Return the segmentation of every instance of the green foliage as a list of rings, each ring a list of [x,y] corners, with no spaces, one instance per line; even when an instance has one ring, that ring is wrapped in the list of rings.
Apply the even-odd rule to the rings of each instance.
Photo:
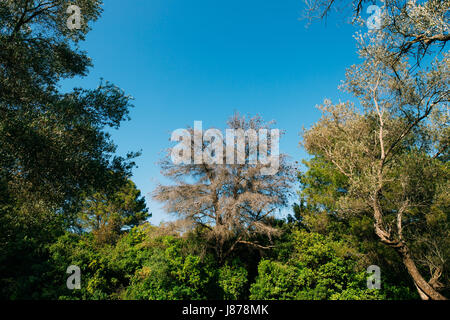
[[[83,40],[89,29],[89,24],[97,19],[101,12],[101,0],[82,0],[77,2],[83,13],[83,23],[81,29],[69,30],[66,24],[68,2],[64,0],[38,1],[32,0],[0,0],[0,208],[0,297],[12,299],[27,298],[44,298],[53,293],[45,289],[54,269],[49,263],[49,247],[67,230],[75,227],[82,201],[94,193],[109,193],[121,187],[129,176],[133,164],[131,160],[136,154],[130,153],[125,157],[115,156],[116,148],[105,128],[119,128],[121,122],[128,119],[131,98],[113,84],[102,81],[96,89],[75,88],[70,92],[60,92],[59,83],[64,79],[87,75],[92,60],[75,45],[79,40]],[[132,209],[135,214],[139,217],[139,210]]]
[[[163,229],[144,224],[130,230],[122,235],[115,245],[108,245],[98,246],[92,234],[79,235],[71,233],[67,233],[60,237],[56,243],[50,247],[51,259],[49,264],[54,266],[49,286],[48,297],[54,299],[81,299],[85,300],[112,299],[178,300],[183,299],[246,299],[247,277],[248,273],[240,261],[236,260],[222,266],[218,266],[216,260],[210,255],[202,256],[197,254],[189,242],[189,238],[170,235]],[[70,290],[66,288],[66,268],[71,265],[77,265],[81,271],[81,290]]]
[[[258,276],[255,283],[251,287],[250,293],[251,291],[250,299],[262,299],[273,300],[280,299],[284,300],[296,298],[296,289],[298,289],[296,282],[297,276],[297,272],[296,268],[279,262],[266,260],[262,260],[258,267]]]
[[[89,29],[88,22],[97,20],[101,11],[99,0],[84,0],[77,3],[83,10],[84,23],[82,29],[70,31],[65,24],[66,18],[67,1],[53,0],[44,3],[32,0],[11,1],[0,1],[0,70],[0,113],[0,181],[7,184],[7,191],[17,206],[25,202],[49,206],[63,206],[68,216],[68,209],[76,205],[83,193],[89,190],[99,191],[113,185],[115,180],[128,175],[131,163],[124,159],[113,155],[115,147],[107,133],[102,130],[106,127],[118,128],[121,122],[128,119],[128,111],[131,106],[130,99],[122,90],[110,83],[104,81],[95,89],[74,88],[72,92],[61,93],[57,85],[62,79],[86,75],[91,63],[89,57],[72,44],[85,36]]]
[[[354,258],[346,254],[342,247],[342,243],[331,240],[319,234],[302,231],[294,231],[294,251],[286,263],[276,261],[264,260],[259,264],[257,281],[251,286],[251,299],[279,299],[288,300],[292,299],[309,300],[340,299],[353,299],[357,300],[380,299],[385,297],[376,290],[369,290],[366,286],[366,275],[364,271],[355,270],[356,263]]]
[[[127,298],[136,299],[161,300],[188,299],[206,299],[206,288],[211,270],[205,270],[203,265],[197,257],[190,255],[180,261],[179,259],[171,259],[168,253],[158,250],[153,254],[151,258],[132,280],[132,283],[128,290]]]
[[[402,263],[394,249],[386,246],[380,242],[375,233],[373,219],[370,212],[362,212],[358,214],[343,214],[338,210],[339,202],[347,194],[348,186],[348,180],[335,166],[331,164],[320,155],[316,155],[308,161],[303,162],[308,170],[298,173],[302,188],[300,194],[301,200],[300,205],[297,205],[295,219],[291,218],[291,223],[297,223],[294,221],[301,221],[301,226],[313,232],[319,233],[337,241],[341,241],[345,244],[341,247],[347,249],[356,259],[357,267],[361,269],[373,264],[378,265],[383,272],[383,288],[386,298],[393,299],[410,299],[417,298],[413,284],[410,282],[408,272],[402,267]]]
[[[84,230],[91,231],[94,235],[96,240],[99,244],[106,243],[112,243],[116,241],[123,229],[128,229],[141,223],[151,216],[146,207],[145,199],[132,181],[129,180],[115,192],[103,193],[97,192],[90,197],[84,200],[80,216],[80,223]]]
[[[235,300],[244,298],[245,291],[245,287],[247,283],[248,272],[239,262],[235,260],[231,265],[227,264],[220,268],[218,278],[218,283],[220,287],[223,291],[223,298],[226,300]]]
[[[72,234],[66,234],[57,241],[51,248],[52,260],[58,268],[57,272],[60,276],[58,296],[59,299],[105,299],[109,297],[110,292],[117,280],[114,273],[108,267],[108,256],[102,255],[94,246],[92,235],[84,236],[79,236]],[[66,282],[64,281],[66,269],[71,265],[77,265],[81,270],[81,290],[72,290],[66,289]]]
[[[208,298],[208,290],[213,284],[215,269],[210,261],[204,261],[198,256],[190,254],[182,255],[183,241],[172,236],[162,236],[156,240],[154,248],[150,257],[134,275],[131,280],[131,284],[128,288],[125,298],[129,299],[168,300],[193,299],[193,300],[204,299]]]

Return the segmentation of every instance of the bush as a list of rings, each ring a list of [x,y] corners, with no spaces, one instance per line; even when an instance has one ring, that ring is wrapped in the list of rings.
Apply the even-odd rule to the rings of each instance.
[[[126,297],[128,299],[165,300],[175,300],[188,299],[193,300],[206,299],[208,295],[208,291],[213,285],[215,269],[209,264],[202,261],[199,256],[189,254],[184,257],[181,253],[182,240],[171,236],[167,236],[162,239],[164,247],[156,249],[145,263],[142,268],[135,273],[127,290]]]
[[[356,262],[351,256],[342,256],[340,252],[345,252],[342,248],[343,244],[329,239],[317,233],[309,233],[305,231],[294,231],[294,251],[286,263],[267,260],[261,261],[258,268],[258,275],[250,290],[250,299],[279,299],[288,300],[292,299],[305,300],[348,299],[356,300],[361,299],[367,300],[384,298],[378,290],[367,290],[366,285],[366,275],[364,271],[355,270]]]
[[[231,266],[227,264],[219,269],[218,276],[218,283],[223,292],[223,300],[234,300],[243,299],[245,294],[244,290],[247,284],[248,271],[244,267],[240,265],[239,261],[235,260]]]

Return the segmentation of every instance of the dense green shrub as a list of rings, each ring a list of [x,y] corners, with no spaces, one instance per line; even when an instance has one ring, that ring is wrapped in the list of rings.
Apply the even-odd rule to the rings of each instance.
[[[238,261],[232,261],[234,262],[230,265],[227,264],[220,268],[218,273],[218,283],[223,292],[223,299],[230,300],[234,300],[241,299],[245,298],[245,287],[247,283],[248,271],[244,267],[240,265]]]
[[[367,289],[366,284],[367,273],[355,269],[356,265],[355,259],[351,256],[344,254],[343,244],[329,239],[317,233],[309,233],[305,231],[294,231],[294,251],[286,263],[267,260],[260,261],[258,272],[258,276],[255,282],[251,287],[251,299],[299,299],[303,300],[334,299],[384,299],[382,292]]]
[[[171,236],[166,236],[161,239],[162,247],[155,249],[149,258],[131,279],[131,284],[127,290],[125,298],[130,299],[168,300],[181,299],[206,299],[208,295],[208,289],[212,284],[215,270],[210,264],[203,262],[201,258],[190,254],[183,256],[181,253],[182,240]]]

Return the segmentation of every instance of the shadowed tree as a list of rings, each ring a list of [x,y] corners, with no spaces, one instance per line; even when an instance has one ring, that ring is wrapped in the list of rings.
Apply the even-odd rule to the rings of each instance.
[[[306,8],[306,16],[310,21],[319,18],[325,18],[334,11],[338,11],[340,15],[347,17],[353,17],[352,22],[365,28],[367,24],[377,25],[376,29],[384,32],[390,43],[390,54],[398,59],[402,56],[406,55],[414,58],[418,64],[426,56],[436,50],[442,50],[450,39],[448,23],[448,15],[450,4],[450,0],[387,0],[379,2],[371,0],[354,0],[350,1],[336,0],[305,0]],[[377,9],[368,10],[370,6],[379,4]]]
[[[104,192],[123,183],[133,165],[131,154],[124,158],[114,155],[116,149],[105,128],[118,128],[121,122],[128,119],[128,111],[131,106],[129,97],[119,88],[107,82],[103,82],[95,89],[76,88],[69,92],[60,92],[60,81],[77,76],[86,76],[92,60],[77,45],[90,29],[90,24],[98,18],[102,10],[100,0],[81,0],[76,2],[81,10],[82,22],[79,29],[68,28],[67,21],[71,14],[66,12],[71,3],[65,0],[1,0],[0,5],[0,265],[2,296],[13,297],[32,297],[40,286],[41,276],[31,276],[32,271],[38,273],[45,259],[46,245],[66,228],[74,225],[79,206],[89,190]]]
[[[129,99],[122,90],[107,82],[103,82],[94,90],[75,88],[72,92],[64,93],[59,92],[58,82],[67,78],[86,75],[91,64],[89,57],[77,48],[77,41],[82,40],[89,29],[89,23],[97,19],[101,11],[101,1],[93,0],[79,1],[83,22],[80,28],[71,30],[65,25],[69,16],[66,12],[69,3],[63,0],[43,1],[0,1],[0,115],[0,155],[1,181],[5,181],[9,192],[19,198],[32,194],[26,202],[45,201],[47,206],[63,206],[68,208],[79,200],[80,194],[89,188],[100,189],[116,181],[122,181],[131,165],[119,157],[113,157],[115,147],[107,133],[102,130],[107,127],[118,128],[121,122],[128,119]]]

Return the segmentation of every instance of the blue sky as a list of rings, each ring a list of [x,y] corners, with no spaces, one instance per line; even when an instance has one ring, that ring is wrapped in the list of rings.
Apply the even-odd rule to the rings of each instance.
[[[93,59],[94,66],[87,77],[73,79],[64,83],[63,88],[78,86],[89,88],[97,87],[100,78],[113,82],[135,98],[130,121],[124,123],[119,130],[112,132],[113,139],[118,146],[118,153],[123,155],[127,152],[142,150],[142,156],[137,159],[133,179],[147,199],[148,206],[153,215],[149,222],[155,224],[172,219],[160,209],[161,204],[152,201],[148,195],[158,182],[165,182],[156,163],[162,156],[161,152],[172,145],[169,141],[172,130],[193,126],[194,120],[202,120],[204,128],[215,126],[224,129],[226,120],[236,111],[252,115],[259,114],[266,120],[277,120],[276,127],[287,131],[280,143],[280,150],[299,162],[308,156],[299,146],[301,126],[310,127],[321,115],[314,106],[328,97],[335,101],[346,97],[336,90],[348,67],[358,61],[353,36],[355,28],[345,23],[341,16],[338,21],[332,16],[326,21],[317,21],[307,28],[305,20],[299,20],[303,14],[302,0],[239,0],[218,1],[204,0],[105,0],[104,12],[80,47]]]

